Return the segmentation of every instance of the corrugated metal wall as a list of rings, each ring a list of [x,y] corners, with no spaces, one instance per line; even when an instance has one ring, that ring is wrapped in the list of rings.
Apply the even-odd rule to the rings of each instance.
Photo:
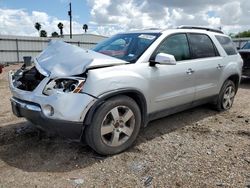
[[[23,56],[29,56],[34,57],[38,55],[47,45],[51,38],[31,37],[18,36],[14,36],[0,35],[0,63],[9,63],[22,62],[23,60]],[[96,44],[102,40],[103,40],[107,37],[97,35],[87,34],[80,34],[78,35],[73,35],[73,36],[72,40],[68,35],[65,35],[63,39],[62,38],[58,38],[55,40],[64,40],[64,41],[77,46],[88,49],[92,47]]]

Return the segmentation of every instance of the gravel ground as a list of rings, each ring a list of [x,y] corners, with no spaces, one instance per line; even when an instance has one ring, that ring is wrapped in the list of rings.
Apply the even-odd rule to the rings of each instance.
[[[16,118],[12,114],[9,101],[10,95],[7,82],[7,71],[17,66],[11,66],[4,69],[4,73],[0,75],[0,187],[246,187],[250,188],[250,80],[245,80],[241,85],[235,100],[234,106],[230,111],[219,113],[212,110],[207,106],[203,106],[170,116],[150,123],[148,127],[142,130],[134,146],[127,151],[118,155],[106,157],[99,156],[88,147],[77,143],[72,143],[57,137],[50,137],[39,133],[25,120]]]

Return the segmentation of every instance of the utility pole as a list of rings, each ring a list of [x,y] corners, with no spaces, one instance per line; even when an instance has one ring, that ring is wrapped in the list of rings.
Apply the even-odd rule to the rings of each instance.
[[[69,9],[68,14],[70,18],[70,37],[72,40],[72,15],[71,2],[69,4]]]

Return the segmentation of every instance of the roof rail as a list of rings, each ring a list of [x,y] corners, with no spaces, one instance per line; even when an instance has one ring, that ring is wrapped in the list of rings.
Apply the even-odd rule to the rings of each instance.
[[[209,31],[219,33],[224,34],[221,30],[207,27],[197,26],[193,26],[183,25],[176,28],[179,29],[197,29]]]
[[[145,28],[142,30],[162,30],[159,28]]]

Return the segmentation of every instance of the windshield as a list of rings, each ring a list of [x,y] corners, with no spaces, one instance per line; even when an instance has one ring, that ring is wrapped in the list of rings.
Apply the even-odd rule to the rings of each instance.
[[[130,33],[126,34],[118,34],[96,45],[93,49],[94,51],[110,56],[133,63],[135,63],[139,58],[145,51],[160,35],[160,33]]]
[[[250,49],[250,42],[247,42],[243,47],[242,49]]]

